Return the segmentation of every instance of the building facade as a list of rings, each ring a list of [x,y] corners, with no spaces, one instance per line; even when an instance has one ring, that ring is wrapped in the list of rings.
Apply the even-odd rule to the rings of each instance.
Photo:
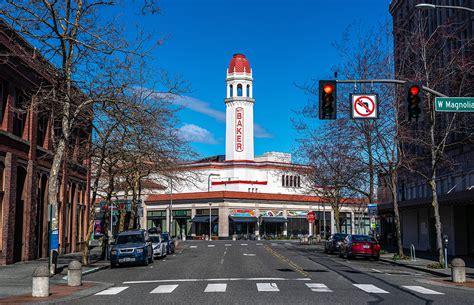
[[[48,115],[36,100],[34,94],[40,85],[44,85],[52,79],[38,67],[48,64],[28,43],[1,20],[0,21],[0,106],[0,264],[9,264],[48,256],[49,241],[48,236],[48,195],[49,175],[52,162],[52,142],[51,137],[52,123]],[[61,185],[59,195],[59,240],[60,254],[79,251],[87,233],[90,171],[87,160],[81,160],[80,150],[92,140],[90,131],[77,131],[71,142],[68,160],[64,164],[61,176]]]
[[[164,231],[172,231],[172,235],[194,238],[204,238],[211,233],[216,238],[226,239],[236,237],[297,237],[303,235],[334,232],[334,214],[329,205],[314,193],[307,193],[312,187],[305,178],[309,167],[292,163],[291,154],[279,152],[268,152],[261,156],[254,156],[254,135],[253,106],[255,102],[253,94],[253,72],[247,59],[244,54],[235,54],[231,60],[226,73],[226,97],[224,101],[226,109],[226,154],[207,158],[180,166],[178,176],[187,177],[182,181],[170,181],[164,193],[151,195],[145,201],[145,217],[142,223],[143,228],[158,227]],[[355,199],[342,208],[341,215],[344,232],[368,232],[368,225],[366,205]],[[309,211],[316,212],[316,222],[310,225],[306,218]]]
[[[474,96],[474,76],[471,70],[460,70],[456,73],[452,74],[446,72],[447,67],[453,63],[453,56],[457,57],[454,62],[472,66],[474,52],[472,43],[474,28],[474,19],[472,13],[454,9],[440,9],[422,10],[415,8],[415,5],[426,1],[402,0],[393,0],[390,5],[390,12],[393,16],[394,52],[395,71],[400,79],[417,80],[415,75],[416,65],[421,63],[413,60],[418,55],[406,53],[411,51],[406,46],[407,41],[414,38],[413,34],[423,25],[423,33],[435,41],[427,46],[432,54],[437,54],[428,60],[432,73],[452,75],[437,85],[435,89],[449,96]],[[474,140],[471,136],[474,132],[474,117],[471,113],[457,114],[456,123],[463,127],[450,133],[447,139],[448,145],[444,153],[445,158],[439,162],[447,161],[438,167],[436,182],[442,228],[442,233],[448,236],[448,255],[474,255],[474,226],[471,220],[474,216]],[[413,244],[417,250],[432,252],[436,251],[436,237],[434,211],[431,205],[431,189],[422,177],[409,171],[402,169],[399,175],[398,193],[403,246],[407,249]],[[379,209],[381,216],[382,235],[388,240],[395,242],[394,225],[391,199],[381,177],[378,197],[380,202]],[[429,167],[428,161],[429,152],[419,144],[413,143],[402,143],[410,155],[420,160],[415,166],[420,172]],[[438,0],[429,2],[436,5],[462,6],[473,8],[473,1],[457,0]],[[445,127],[450,117],[443,113],[437,113],[437,134]],[[427,116],[416,123],[423,132],[428,129]],[[408,64],[413,65],[407,69]],[[408,63],[407,58],[412,59]]]

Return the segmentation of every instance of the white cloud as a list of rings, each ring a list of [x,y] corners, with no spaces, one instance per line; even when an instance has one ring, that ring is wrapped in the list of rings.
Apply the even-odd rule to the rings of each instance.
[[[274,136],[266,130],[260,125],[256,123],[254,125],[254,134],[256,138],[273,138]]]
[[[214,137],[212,133],[205,129],[196,125],[192,124],[186,124],[180,128],[179,131],[180,136],[185,140],[191,142],[201,143],[208,144],[217,144],[218,142]]]

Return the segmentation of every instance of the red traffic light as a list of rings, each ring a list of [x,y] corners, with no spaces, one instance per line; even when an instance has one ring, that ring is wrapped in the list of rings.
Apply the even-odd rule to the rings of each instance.
[[[413,95],[417,95],[420,91],[419,87],[415,85],[413,87],[412,85],[409,89],[409,92]]]
[[[331,94],[333,92],[334,88],[332,85],[326,85],[323,87],[323,91],[327,94]]]

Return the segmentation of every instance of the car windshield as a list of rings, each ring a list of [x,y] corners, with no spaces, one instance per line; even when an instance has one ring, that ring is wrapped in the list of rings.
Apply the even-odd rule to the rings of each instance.
[[[164,241],[168,241],[168,234],[162,234],[162,239],[163,237]]]
[[[142,243],[144,242],[144,239],[142,234],[130,234],[126,235],[120,235],[118,236],[116,244],[118,245],[123,244]]]
[[[369,236],[365,235],[353,235],[352,238],[353,241],[360,242],[375,242],[375,239]]]
[[[152,243],[159,243],[160,241],[160,237],[158,236],[150,236],[150,239]]]
[[[338,240],[342,240],[348,235],[346,234],[335,234],[333,238],[335,240],[340,241]]]

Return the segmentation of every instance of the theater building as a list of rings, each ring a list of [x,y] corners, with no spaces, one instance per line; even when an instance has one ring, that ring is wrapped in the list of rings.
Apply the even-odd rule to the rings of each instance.
[[[292,237],[323,232],[333,232],[334,214],[328,203],[323,203],[318,194],[308,194],[309,185],[305,179],[304,173],[310,169],[306,166],[292,163],[291,154],[279,152],[269,152],[259,156],[254,156],[254,133],[253,108],[255,101],[253,94],[253,72],[245,55],[236,53],[232,58],[228,67],[226,77],[226,97],[224,101],[226,109],[226,140],[225,155],[214,156],[183,165],[179,169],[181,176],[192,177],[193,181],[180,182],[176,181],[170,182],[164,192],[148,196],[145,202],[145,217],[142,222],[143,227],[159,227],[164,231],[171,230],[173,235],[191,238],[202,238],[212,233],[213,238],[228,239],[234,237]],[[341,216],[344,232],[364,232],[368,230],[368,221],[366,217],[366,205],[354,200],[342,207]],[[316,221],[311,226],[306,218],[309,211],[316,212]]]
[[[52,80],[42,67],[49,64],[21,37],[0,19],[0,55],[5,55],[0,62],[0,264],[4,265],[48,256],[48,193],[49,177],[52,161],[51,121],[48,114],[36,100],[34,94],[40,86]],[[60,254],[79,251],[86,236],[89,198],[89,177],[88,160],[82,160],[79,151],[90,142],[90,131],[76,130],[70,144],[69,158],[64,164],[60,179],[61,183],[59,195],[59,240]]]

